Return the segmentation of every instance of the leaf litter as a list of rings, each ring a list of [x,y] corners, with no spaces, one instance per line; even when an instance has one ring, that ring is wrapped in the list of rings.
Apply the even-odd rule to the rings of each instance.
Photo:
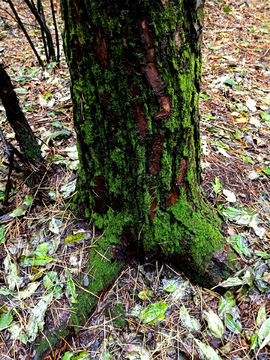
[[[269,5],[267,1],[254,0],[245,2],[209,0],[206,5],[203,50],[204,63],[200,104],[202,116],[201,126],[203,179],[202,190],[205,197],[217,210],[223,218],[223,230],[235,250],[235,256],[241,259],[243,269],[219,285],[225,292],[221,295],[214,290],[205,289],[193,284],[182,274],[166,265],[160,266],[155,264],[127,266],[112,287],[99,302],[93,314],[75,336],[64,337],[55,351],[48,350],[46,355],[53,359],[173,359],[177,358],[208,359],[267,359],[270,355],[269,289],[270,277],[269,263],[270,213],[269,197],[270,157],[269,141],[270,129],[269,48],[270,36]],[[81,220],[77,221],[68,208],[68,202],[76,190],[76,171],[78,167],[78,156],[72,122],[72,105],[70,99],[68,70],[62,53],[60,70],[50,66],[45,70],[36,67],[34,56],[16,24],[3,9],[9,9],[4,2],[1,6],[1,51],[5,52],[10,74],[28,120],[41,142],[42,154],[46,158],[51,177],[32,190],[16,173],[12,174],[13,188],[0,220],[0,261],[3,271],[0,286],[0,353],[9,358],[34,357],[32,346],[39,342],[44,328],[52,332],[58,323],[68,323],[70,316],[70,309],[77,300],[77,276],[87,271],[88,251],[95,239],[95,231]],[[4,109],[0,107],[0,122],[7,139],[14,142],[14,134],[6,120]],[[2,200],[5,192],[7,169],[2,155],[1,164],[0,195]],[[21,3],[23,11],[19,14],[26,20],[35,23]],[[32,39],[39,41],[39,35],[30,27]],[[57,7],[58,22],[61,29],[60,11]],[[46,14],[48,4],[44,1]]]

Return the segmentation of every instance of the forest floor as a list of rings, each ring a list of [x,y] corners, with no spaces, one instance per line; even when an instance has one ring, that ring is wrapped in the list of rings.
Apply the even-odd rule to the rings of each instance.
[[[17,170],[11,173],[12,188],[8,202],[0,207],[0,359],[28,360],[37,358],[36,345],[45,339],[49,349],[39,357],[46,360],[89,359],[164,359],[168,360],[177,359],[270,359],[270,255],[269,251],[270,229],[270,8],[268,0],[227,1],[207,0],[203,45],[203,76],[200,106],[202,116],[201,127],[203,179],[202,191],[207,202],[218,211],[223,220],[223,231],[227,241],[235,247],[235,257],[242,262],[242,270],[214,289],[206,289],[190,282],[185,276],[166,265],[152,264],[127,266],[108,292],[99,301],[95,311],[78,332],[63,336],[56,350],[52,349],[53,339],[48,336],[63,321],[68,322],[78,287],[78,275],[83,273],[85,285],[91,281],[88,277],[88,248],[96,241],[95,229],[73,215],[69,208],[69,201],[75,190],[78,158],[72,120],[72,106],[70,98],[68,69],[61,49],[61,67],[57,69],[52,65],[45,70],[39,68],[27,40],[12,17],[7,3],[2,2],[0,8],[0,54],[20,99],[23,110],[36,135],[40,139],[49,177],[32,186]],[[17,9],[27,28],[39,52],[43,53],[40,35],[23,1],[15,1]],[[7,160],[2,150],[0,169],[0,201],[4,198],[9,168]],[[7,140],[15,144],[14,133],[6,120],[4,108],[0,104],[0,124]],[[45,1],[45,13],[51,27],[49,7]],[[57,18],[61,13],[57,7]]]

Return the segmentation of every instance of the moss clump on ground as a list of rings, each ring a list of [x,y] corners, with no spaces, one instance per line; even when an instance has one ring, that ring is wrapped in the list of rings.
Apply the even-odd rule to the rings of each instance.
[[[86,237],[86,234],[82,234],[78,233],[79,234],[74,234],[70,235],[66,238],[65,239],[65,243],[71,242],[69,243],[78,242],[80,241]]]
[[[113,319],[113,324],[118,327],[124,327],[125,325],[125,314],[124,307],[122,303],[116,303],[113,311],[113,315],[114,321]]]

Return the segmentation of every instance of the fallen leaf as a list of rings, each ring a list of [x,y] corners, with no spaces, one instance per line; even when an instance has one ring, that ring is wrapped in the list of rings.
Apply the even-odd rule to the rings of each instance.
[[[247,108],[253,112],[256,112],[257,110],[256,106],[256,102],[253,100],[249,98],[246,102],[246,106],[249,107]]]
[[[36,102],[42,106],[42,107],[46,107],[47,106],[47,102],[40,93],[38,96],[38,98]]]
[[[261,124],[260,121],[256,118],[255,117],[251,117],[249,121],[249,123],[253,125],[258,128],[262,125]]]
[[[223,189],[223,193],[225,196],[227,201],[230,202],[236,202],[236,197],[234,193],[233,192],[226,189]]]
[[[235,233],[234,229],[229,227],[227,231],[228,235],[233,236],[235,235]]]

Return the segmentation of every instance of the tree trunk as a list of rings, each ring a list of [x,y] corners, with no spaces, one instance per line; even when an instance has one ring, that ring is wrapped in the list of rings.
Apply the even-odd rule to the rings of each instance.
[[[133,256],[143,255],[146,260],[160,257],[172,260],[201,282],[214,276],[214,271],[210,271],[209,264],[214,252],[222,249],[224,245],[223,238],[219,230],[220,222],[203,203],[199,186],[201,173],[200,158],[200,140],[198,99],[201,83],[201,43],[204,0],[136,0],[132,1],[88,0],[62,0],[63,19],[65,24],[64,41],[67,61],[71,77],[71,91],[74,108],[74,123],[77,135],[80,164],[78,179],[76,203],[84,206],[86,216],[91,218],[97,227],[104,230],[104,236],[94,242],[90,255],[91,280],[88,290],[95,294],[114,280],[124,262]],[[83,320],[83,311],[87,314],[95,300],[95,296],[89,297],[84,291],[79,298],[79,310],[73,317],[74,324]]]
[[[2,101],[4,107],[5,107],[7,119],[15,132],[15,136],[23,153],[27,158],[27,160],[37,165],[37,161],[41,161],[41,151],[37,143],[36,138],[21,109],[19,103],[18,99],[10,79],[4,68],[2,64],[0,64],[0,98]]]

